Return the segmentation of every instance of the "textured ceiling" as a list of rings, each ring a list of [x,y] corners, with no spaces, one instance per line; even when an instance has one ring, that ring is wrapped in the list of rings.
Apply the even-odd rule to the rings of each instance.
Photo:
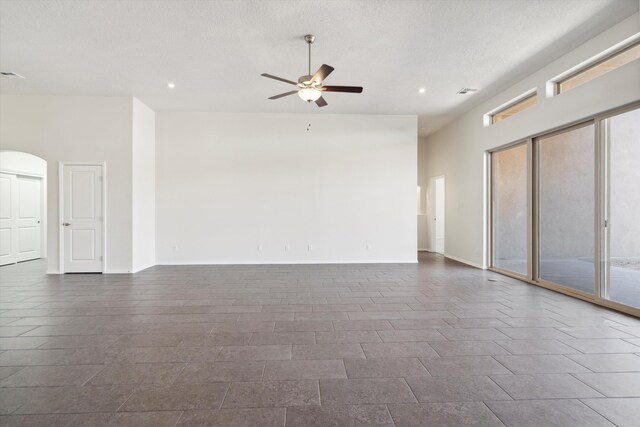
[[[0,5],[0,68],[24,75],[26,80],[0,79],[1,93],[135,96],[155,110],[255,112],[294,112],[388,114],[418,114],[422,136],[434,131],[454,117],[638,10],[638,0],[566,0],[284,1],[200,1],[184,0],[130,1],[1,0]],[[290,90],[291,86],[259,76],[265,72],[293,79],[306,73],[306,45],[301,36],[311,32],[318,37],[313,47],[312,69],[325,62],[336,68],[326,84],[364,86],[364,94],[326,94],[329,106],[320,110],[314,105],[306,105],[296,95],[270,102],[266,97]],[[455,95],[462,86],[481,89],[473,95]],[[176,82],[175,90],[167,90],[167,81]],[[418,94],[418,87],[427,88],[423,95]]]

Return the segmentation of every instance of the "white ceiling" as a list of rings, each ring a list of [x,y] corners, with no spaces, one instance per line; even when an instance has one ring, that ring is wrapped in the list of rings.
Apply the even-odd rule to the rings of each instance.
[[[414,1],[389,0],[347,1],[195,1],[189,0],[127,1],[1,0],[0,5],[0,68],[26,76],[26,80],[0,79],[1,93],[135,96],[155,110],[253,112],[302,112],[385,114],[419,114],[421,136],[433,132],[454,117],[638,10],[638,0],[436,0]],[[364,86],[363,94],[326,94],[329,106],[319,110],[314,104],[306,105],[295,95],[272,102],[266,97],[290,90],[291,86],[259,76],[265,72],[295,80],[306,72],[307,54],[303,35],[310,32],[318,36],[312,52],[312,69],[326,63],[336,68],[325,84]],[[462,86],[481,89],[475,95],[455,95]],[[176,82],[175,90],[167,90],[167,81]],[[426,94],[418,95],[418,87],[426,87]]]

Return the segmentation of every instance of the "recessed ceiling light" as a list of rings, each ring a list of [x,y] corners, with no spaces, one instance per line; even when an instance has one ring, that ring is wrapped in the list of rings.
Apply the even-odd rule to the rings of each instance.
[[[418,91],[420,94],[424,94],[426,92],[426,88],[422,87],[421,88],[420,87]]]
[[[173,89],[175,88],[175,84],[172,82],[168,82],[167,85],[168,89]]]

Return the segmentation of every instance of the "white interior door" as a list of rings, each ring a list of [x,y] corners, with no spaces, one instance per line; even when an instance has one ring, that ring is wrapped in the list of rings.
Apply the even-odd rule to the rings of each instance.
[[[42,204],[42,180],[39,178],[17,176],[16,181],[17,198],[16,202],[17,208],[15,219],[16,232],[17,236],[17,262],[41,258],[41,249],[42,233],[41,226]]]
[[[434,251],[437,253],[444,254],[445,250],[445,177],[439,177],[434,179]]]
[[[63,165],[63,199],[62,228],[64,272],[103,272],[103,266],[103,170],[101,165]]]
[[[0,173],[0,265],[11,264],[17,262],[17,242],[15,214],[17,210],[15,201],[16,197],[16,179],[15,175]]]

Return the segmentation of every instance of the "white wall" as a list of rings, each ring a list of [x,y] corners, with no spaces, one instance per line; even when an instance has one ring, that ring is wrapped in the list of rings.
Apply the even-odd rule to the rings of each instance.
[[[404,262],[416,262],[416,208],[417,118],[413,116],[198,113],[161,112],[156,114],[157,218],[157,262],[163,264],[200,263]]]
[[[133,102],[132,175],[132,271],[135,272],[155,265],[155,228],[156,224],[155,217],[155,192],[156,188],[155,171],[155,112],[134,97]]]
[[[58,200],[58,161],[81,162],[107,162],[107,243],[106,260],[107,272],[131,272],[132,246],[132,214],[132,151],[131,147],[132,133],[132,99],[125,97],[94,97],[27,95],[4,95],[0,96],[0,147],[5,150],[15,150],[33,154],[46,160],[48,167],[48,246],[49,272],[58,272],[59,260],[59,230],[60,226]]]
[[[486,244],[485,229],[485,173],[484,168],[485,151],[596,114],[640,99],[640,62],[636,61],[556,97],[545,98],[546,81],[640,31],[640,17],[636,14],[603,33],[460,117],[441,130],[421,141],[419,164],[421,180],[418,185],[428,186],[428,177],[446,175],[446,252],[449,256],[480,267],[486,266],[485,251]],[[537,105],[515,116],[488,127],[483,127],[483,114],[536,86],[539,96]]]

